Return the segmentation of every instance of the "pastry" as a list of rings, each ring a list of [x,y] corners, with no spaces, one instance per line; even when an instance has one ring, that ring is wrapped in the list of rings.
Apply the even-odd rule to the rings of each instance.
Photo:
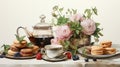
[[[21,45],[26,45],[27,43],[27,41],[26,40],[22,40],[21,43]]]
[[[33,48],[33,53],[36,54],[38,53],[39,49],[39,47],[37,46],[33,46],[32,50]]]
[[[17,52],[17,51],[8,50],[8,55],[14,56]]]
[[[16,52],[20,50],[14,45],[11,45],[10,47],[10,51],[11,50]]]
[[[99,51],[104,50],[103,47],[99,46],[91,46],[91,50],[94,51]]]
[[[104,53],[107,54],[115,54],[116,53],[116,49],[114,48],[105,48],[105,49]]]
[[[21,41],[21,44],[17,39],[16,41],[15,39],[14,44],[17,48],[23,48],[27,46],[27,41],[25,40]]]
[[[26,49],[21,49],[20,54],[24,57],[28,56],[32,56],[33,54],[33,50],[32,49],[24,48]]]
[[[111,47],[112,46],[112,42],[110,41],[104,41],[100,43],[100,47],[101,46],[104,48]]]
[[[91,51],[91,54],[94,55],[103,55],[103,51]]]
[[[92,46],[91,49],[91,54],[94,55],[103,55],[104,50],[103,47],[99,46]]]

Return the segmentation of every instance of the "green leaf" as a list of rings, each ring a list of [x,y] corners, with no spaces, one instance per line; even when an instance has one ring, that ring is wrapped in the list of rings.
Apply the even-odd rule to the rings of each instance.
[[[85,9],[84,13],[87,13],[89,9]]]
[[[76,9],[72,9],[74,15],[75,14],[77,13],[77,9],[75,10]]]
[[[80,32],[81,32],[82,28],[79,22],[69,22],[70,29],[76,34],[73,34],[73,37],[77,38],[78,37]]]
[[[68,40],[64,40],[60,42],[62,43],[60,44],[62,44],[64,49],[67,50],[69,49],[70,42]]]
[[[84,15],[83,16],[84,18],[88,18]]]
[[[20,41],[20,39],[18,35],[16,33],[15,35],[17,40]]]
[[[57,5],[52,8],[54,9],[52,10],[57,11],[59,7]]]
[[[70,44],[70,42],[69,41],[65,41],[65,48],[68,49]]]
[[[103,34],[101,32],[97,33],[101,36],[103,36]]]
[[[68,12],[65,13],[68,14]]]
[[[19,42],[24,41],[22,40],[26,37],[25,36],[21,36],[19,40],[21,41]]]
[[[86,9],[84,12],[87,18],[91,18],[92,14],[91,9]]]
[[[93,8],[92,9],[94,13],[94,14],[98,15],[97,10],[97,8],[95,7]]]
[[[69,9],[67,10],[70,15],[72,15],[72,11]]]
[[[7,54],[8,50],[10,49],[10,45],[4,44],[2,46],[4,49],[5,54]]]
[[[33,45],[31,42],[26,44],[28,45],[27,46],[29,47]]]
[[[86,56],[86,47],[82,47],[81,51],[82,49],[82,54],[85,58]]]
[[[66,10],[69,12],[70,10],[71,9]]]
[[[103,34],[99,31],[103,30],[97,27],[98,26],[100,25],[98,23],[96,26],[96,29],[94,33],[93,34],[94,37],[99,38],[101,36],[103,36]],[[99,37],[99,35],[100,35],[100,36]]]
[[[52,13],[53,18],[54,17],[56,17],[58,16],[54,13]]]
[[[97,12],[97,8],[95,7],[91,9],[85,9],[84,13],[84,17],[87,18],[91,18],[91,17],[93,14],[98,15]]]
[[[100,24],[101,23],[95,23],[95,24],[97,28]]]
[[[16,34],[15,35],[17,40],[20,42],[24,40],[25,36],[21,36],[21,37]]]
[[[60,8],[59,11],[62,12],[64,8]]]
[[[76,33],[78,36],[80,31],[78,29],[77,31],[76,29]]]
[[[64,17],[66,16],[61,16],[58,18],[58,22],[57,25],[62,25],[67,23],[69,19],[67,18]]]
[[[94,37],[99,38],[99,35],[98,34],[94,34]]]

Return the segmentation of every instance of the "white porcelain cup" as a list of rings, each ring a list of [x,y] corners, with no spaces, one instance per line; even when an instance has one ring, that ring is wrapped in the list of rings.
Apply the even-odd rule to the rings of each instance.
[[[42,53],[43,53],[49,58],[54,58],[58,57],[62,55],[64,51],[62,45],[46,45],[42,51]]]

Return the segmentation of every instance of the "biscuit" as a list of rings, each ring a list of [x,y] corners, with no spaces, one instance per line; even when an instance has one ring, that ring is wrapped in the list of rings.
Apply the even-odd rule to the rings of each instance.
[[[20,49],[26,47],[27,45],[27,41],[23,40],[21,43],[17,40],[15,40],[14,43],[15,47],[20,48]]]
[[[33,50],[32,49],[24,48],[26,49],[21,49],[20,54],[25,57],[28,56],[32,56],[33,54]]]
[[[102,48],[107,48],[112,46],[112,41],[104,41],[100,43],[100,46],[104,47]]]
[[[94,55],[103,55],[104,51],[103,47],[99,46],[92,46],[91,49],[91,54]]]
[[[116,49],[114,48],[105,48],[105,49],[104,53],[107,54],[115,54],[116,53]]]
[[[18,49],[14,44],[10,46],[10,50],[15,51],[15,52],[20,50]]]
[[[36,54],[37,54],[40,49],[38,46],[33,46],[32,50],[33,48],[33,53]]]
[[[17,52],[16,51],[8,50],[8,55],[14,56]]]

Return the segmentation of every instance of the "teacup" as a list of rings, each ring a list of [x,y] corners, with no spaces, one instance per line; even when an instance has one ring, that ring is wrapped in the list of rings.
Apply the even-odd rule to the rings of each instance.
[[[62,45],[47,45],[42,49],[42,53],[43,53],[49,58],[56,58],[62,55],[64,51]]]

